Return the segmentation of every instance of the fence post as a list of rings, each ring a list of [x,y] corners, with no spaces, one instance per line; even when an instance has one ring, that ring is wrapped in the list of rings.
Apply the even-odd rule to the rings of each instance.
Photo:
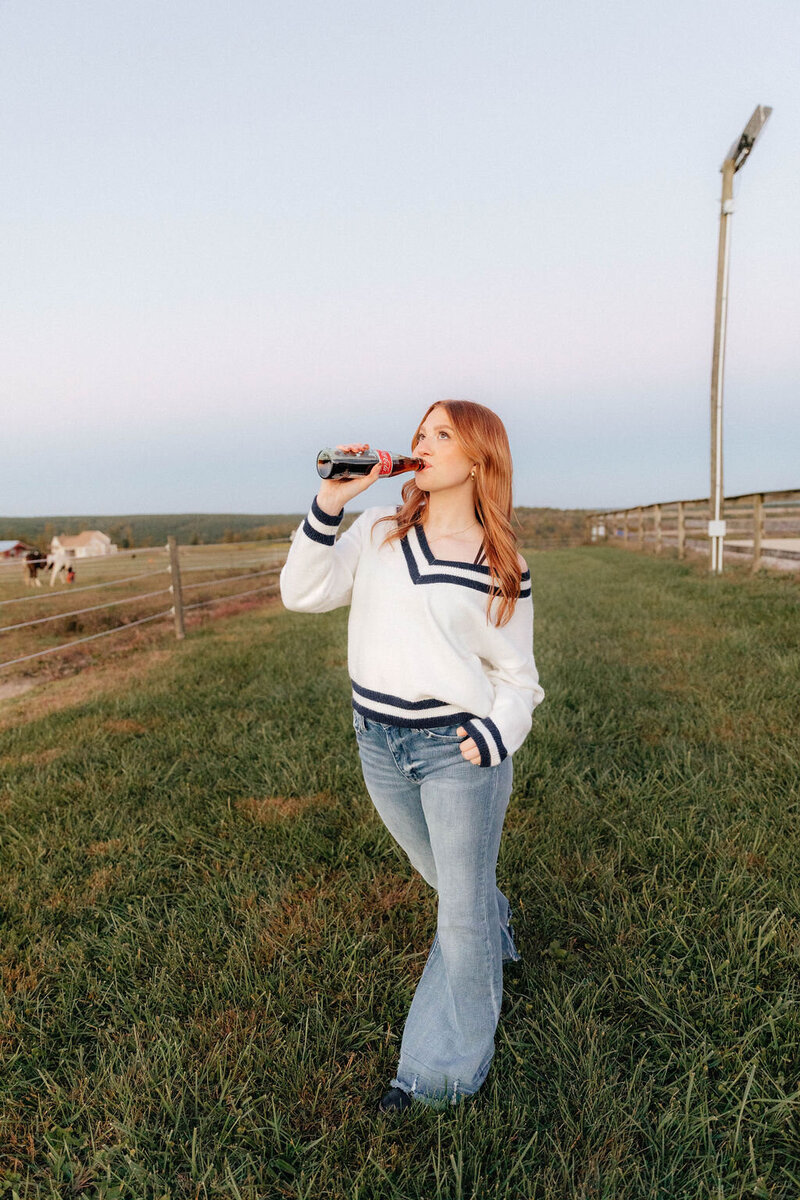
[[[624,518],[623,528],[624,532],[623,537],[623,544],[627,549],[629,532],[629,510],[625,509],[623,514]]]
[[[683,559],[685,555],[685,524],[684,501],[678,501],[678,556],[679,560]]]
[[[175,537],[170,535],[168,539],[169,564],[171,577],[171,584],[170,588],[173,598],[173,611],[175,622],[175,633],[178,640],[184,639],[185,635],[178,546]]]
[[[638,506],[638,544],[639,550],[644,550],[644,524],[643,511],[642,506]]]
[[[763,522],[764,518],[763,509],[763,494],[754,494],[753,499],[753,555],[752,572],[759,571],[761,564],[762,543],[763,531]]]
[[[654,507],[655,546],[656,554],[661,554],[662,550],[661,510],[661,505],[657,503]]]

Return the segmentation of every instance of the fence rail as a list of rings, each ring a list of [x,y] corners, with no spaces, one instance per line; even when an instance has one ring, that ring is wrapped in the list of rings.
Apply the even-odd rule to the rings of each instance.
[[[703,498],[600,511],[590,514],[586,520],[586,540],[593,543],[606,542],[640,550],[651,549],[657,554],[674,549],[681,560],[690,552],[698,554],[711,553],[709,498]],[[781,491],[750,493],[724,498],[724,549],[738,560],[750,559],[753,572],[765,566],[800,569],[800,488]]]
[[[95,590],[112,586],[118,586],[125,583],[138,580],[158,574],[163,574],[170,568],[165,564],[164,566],[152,571],[142,572],[138,574],[77,587],[70,587],[70,596],[81,592]],[[63,590],[48,590],[40,594],[26,595],[0,600],[0,606],[21,603],[56,599],[63,596]]]

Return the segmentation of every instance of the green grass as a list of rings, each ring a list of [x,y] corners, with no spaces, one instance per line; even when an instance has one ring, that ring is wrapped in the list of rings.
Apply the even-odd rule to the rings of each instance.
[[[798,702],[800,592],[791,577],[708,577],[702,568],[601,548],[528,555],[534,578],[537,660],[547,697],[519,754],[497,876],[512,900],[522,963],[508,971],[493,1068],[477,1097],[446,1113],[414,1107],[394,1126],[373,1111],[396,1065],[403,1020],[435,930],[435,898],[410,867],[375,814],[361,780],[348,705],[345,611],[311,617],[269,609],[208,623],[132,683],[42,714],[34,693],[6,705],[0,748],[2,946],[0,950],[0,1196],[301,1198],[446,1199],[800,1197],[800,950]]]

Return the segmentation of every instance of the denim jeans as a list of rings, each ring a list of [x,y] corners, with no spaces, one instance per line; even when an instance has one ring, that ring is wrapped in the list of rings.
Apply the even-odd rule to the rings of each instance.
[[[365,783],[380,817],[413,866],[438,893],[437,932],[413,998],[404,1029],[396,1075],[390,1085],[405,1089],[416,1099],[433,1106],[454,1105],[478,1089],[487,1076],[494,1052],[494,1038],[502,1004],[503,962],[520,960],[509,926],[512,914],[508,901],[496,884],[495,873],[503,823],[511,791],[513,770],[510,756],[494,767],[476,767],[461,756],[456,725],[414,729],[375,722],[354,710],[353,719]]]

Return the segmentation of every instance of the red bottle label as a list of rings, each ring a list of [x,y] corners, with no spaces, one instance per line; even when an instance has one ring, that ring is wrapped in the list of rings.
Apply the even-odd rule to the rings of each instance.
[[[391,474],[392,468],[392,455],[388,452],[384,450],[376,450],[381,466],[380,475],[382,476]]]

